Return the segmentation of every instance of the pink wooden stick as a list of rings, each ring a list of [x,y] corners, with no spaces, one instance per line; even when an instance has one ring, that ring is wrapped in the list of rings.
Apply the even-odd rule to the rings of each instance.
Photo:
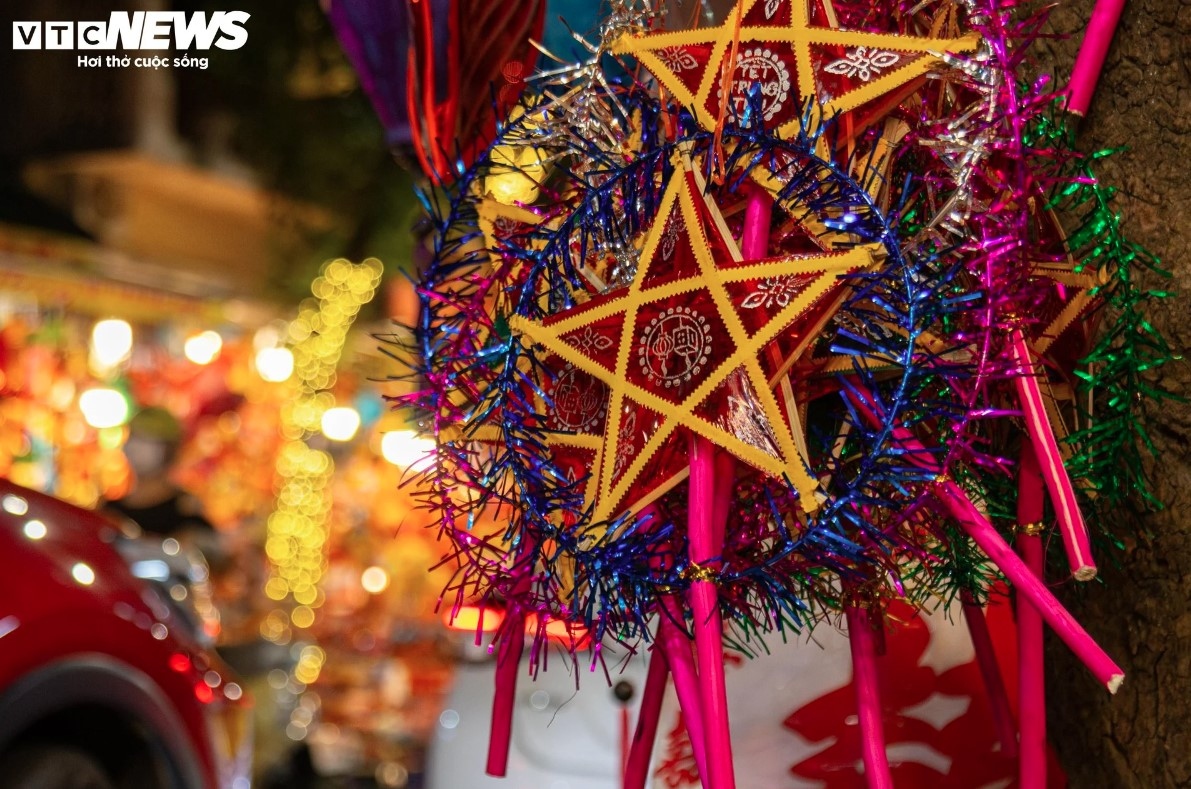
[[[682,611],[678,598],[667,595],[661,601],[671,616],[676,617],[675,621],[664,615],[659,618],[659,641],[675,684],[676,693],[690,740],[693,754],[700,776],[708,776],[708,767],[705,729],[699,678],[691,651],[690,641],[682,630],[675,622],[681,621]]]
[[[1016,758],[1018,751],[1017,729],[1002,676],[996,658],[983,608],[966,589],[961,594],[961,603],[965,621],[973,644],[977,661],[985,686],[996,730],[1002,746],[1002,753],[1009,758]]]
[[[859,722],[862,740],[862,754],[866,780],[870,789],[892,789],[893,783],[885,746],[882,708],[880,700],[876,664],[873,625],[867,611],[858,607],[847,607],[846,613],[853,666],[853,684],[856,695]]]
[[[705,729],[702,715],[698,674],[691,651],[691,643],[679,623],[684,622],[684,612],[680,597],[670,594],[663,594],[659,600],[658,622],[656,636],[655,657],[660,655],[674,680],[676,692],[698,771],[701,776],[707,775]],[[655,523],[660,523],[662,515],[652,506],[643,511],[642,515],[655,519]],[[665,562],[657,558],[655,567],[660,570]]]
[[[1103,64],[1125,4],[1125,0],[1096,0],[1073,70],[1065,108],[1070,112],[1081,117],[1086,114],[1103,68]]]
[[[1115,694],[1124,678],[1124,673],[1095,642],[1038,578],[1021,560],[957,484],[949,479],[936,486],[938,498],[946,505],[972,538],[1013,584],[1019,593],[1032,603],[1050,627],[1109,691]]]
[[[1041,468],[1060,529],[1073,576],[1078,581],[1092,580],[1098,573],[1092,556],[1088,531],[1079,508],[1072,483],[1063,464],[1059,448],[1045,408],[1037,378],[1039,374],[1031,358],[1029,349],[1021,331],[1015,329],[1010,336],[1010,345],[1017,371],[1014,379],[1024,413],[1028,433]]]
[[[644,789],[648,776],[648,772],[658,728],[661,707],[669,674],[659,638],[651,654],[646,680],[638,713],[637,725],[629,748],[624,772],[623,789]]]
[[[627,705],[623,705],[620,710],[621,728],[621,774],[626,776],[628,767],[628,760],[630,755],[632,738],[631,729],[631,715]]]
[[[705,788],[734,789],[735,785],[724,671],[722,629],[716,586],[712,580],[696,577],[688,591],[688,601],[694,617],[694,630],[699,669],[700,693],[705,730],[708,772],[702,776]],[[707,568],[723,547],[716,544],[714,538],[719,528],[714,522],[716,507],[715,498],[716,446],[699,435],[691,435],[688,520],[689,556],[694,565]]]
[[[687,593],[694,619],[695,639],[699,662],[700,710],[706,765],[699,768],[703,785],[719,789],[734,789],[735,783],[723,666],[722,628],[715,585],[709,580],[696,578]],[[704,567],[722,550],[726,522],[731,500],[735,461],[726,455],[718,457],[714,444],[694,434],[691,438],[690,461],[689,546],[691,562]],[[754,186],[749,194],[741,243],[743,259],[763,258],[767,252],[773,200],[763,189]],[[695,744],[696,735],[688,720],[688,729]],[[681,684],[672,664],[677,690]]]
[[[1019,789],[1045,789],[1047,782],[1047,744],[1043,638],[1043,621],[1035,607],[1022,596],[1017,601],[1020,736]],[[1032,447],[1025,441],[1022,449],[1019,470],[1019,491],[1017,517],[1020,530],[1016,539],[1017,548],[1027,566],[1040,580],[1044,580],[1044,555],[1042,539],[1034,526],[1039,525],[1043,514],[1043,480]]]
[[[745,260],[764,258],[767,254],[772,215],[772,199],[765,189],[755,184],[750,184],[741,241],[741,253]]]
[[[1124,673],[1095,642],[1046,587],[1024,564],[959,486],[952,480],[943,478],[935,487],[935,495],[953,514],[972,538],[1015,586],[1019,593],[1031,601],[1046,622],[1109,691],[1114,694],[1124,679]],[[928,469],[937,468],[919,441],[905,427],[894,427],[894,439],[920,467]],[[844,394],[863,417],[873,425],[880,424],[872,404],[871,394],[858,387]]]
[[[1044,789],[1047,785],[1047,741],[1043,633],[1043,620],[1038,610],[1025,598],[1018,598],[1017,609],[1019,659],[1019,705],[1021,724],[1021,736],[1019,770],[1021,789]],[[1041,536],[1018,534],[1017,545],[1026,565],[1040,580],[1043,576],[1043,548]]]
[[[714,544],[722,546],[724,541],[728,515],[733,499],[737,463],[735,457],[724,451],[715,452],[715,475],[713,523],[714,530],[712,537]]]

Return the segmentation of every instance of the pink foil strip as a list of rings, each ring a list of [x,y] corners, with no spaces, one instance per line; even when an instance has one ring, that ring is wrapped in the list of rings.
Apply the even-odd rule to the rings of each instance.
[[[1059,448],[1045,408],[1037,378],[1038,372],[1032,361],[1029,350],[1021,330],[1015,329],[1010,336],[1010,345],[1016,367],[1015,383],[1024,413],[1027,429],[1043,474],[1063,540],[1073,577],[1080,581],[1088,581],[1096,577],[1097,569],[1092,557],[1089,535],[1079,507],[1071,481],[1063,464]]]
[[[866,781],[869,789],[890,789],[894,786],[886,752],[886,747],[876,665],[873,625],[866,609],[853,606],[846,608],[846,613],[853,666],[853,684],[856,696],[859,722],[862,741],[862,756]]]
[[[964,590],[961,594],[961,603],[965,621],[973,646],[988,698],[995,729],[1001,742],[1002,752],[1007,758],[1016,758],[1018,753],[1018,733],[1009,699],[997,661],[983,607],[973,598],[970,592]]]
[[[1029,601],[1019,596],[1017,603],[1020,738],[1019,789],[1045,789],[1047,785],[1047,767],[1048,747],[1047,740],[1043,641],[1044,637],[1042,616]],[[1028,443],[1023,444],[1019,469],[1019,492],[1017,514],[1019,529],[1034,524],[1040,524],[1043,513],[1043,481],[1033,449]],[[1016,547],[1030,571],[1044,582],[1044,554],[1042,536],[1022,530],[1016,536]]]
[[[1074,65],[1065,107],[1069,112],[1082,117],[1086,114],[1102,71],[1107,52],[1119,23],[1125,0],[1097,0],[1092,13]]]

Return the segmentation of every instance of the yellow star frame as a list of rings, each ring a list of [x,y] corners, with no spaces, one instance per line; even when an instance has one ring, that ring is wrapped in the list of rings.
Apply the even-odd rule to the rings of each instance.
[[[596,520],[609,519],[639,503],[625,499],[654,454],[679,427],[701,435],[766,474],[788,478],[799,493],[804,511],[815,511],[818,483],[812,476],[762,366],[761,356],[783,331],[840,286],[839,277],[872,266],[879,253],[879,245],[864,245],[841,251],[745,262],[715,204],[704,198],[702,184],[685,156],[679,153],[675,172],[664,193],[658,216],[646,237],[635,279],[626,289],[539,322],[515,316],[511,321],[512,329],[608,386],[609,398],[605,430],[585,496]],[[712,342],[731,340],[733,351],[693,380],[678,404],[631,380],[630,363],[642,343],[635,330],[642,310],[686,295],[688,304],[701,294],[707,294],[728,337],[713,338]],[[730,426],[699,413],[699,407],[718,389],[729,384],[738,371],[737,382],[762,408],[768,447],[742,437]],[[751,281],[774,283],[788,277],[803,278],[805,286],[750,333],[728,288]],[[647,286],[661,247],[666,243],[667,220],[677,205],[682,227],[697,264],[697,270]],[[628,465],[617,470],[614,460],[623,456],[622,418],[642,406],[660,415],[660,422]],[[607,320],[624,319],[617,340],[599,354],[590,343],[576,343],[566,335]],[[727,260],[717,260],[712,249],[726,250]]]
[[[926,37],[839,30],[827,2],[826,27],[811,24],[810,0],[740,0],[741,6],[730,13],[728,19],[718,27],[624,36],[613,46],[613,53],[634,55],[679,102],[691,109],[704,129],[715,129],[718,119],[709,108],[711,96],[722,81],[721,66],[733,46],[737,16],[744,21],[739,31],[737,56],[730,82],[762,82],[765,106],[790,101],[794,116],[777,127],[777,135],[785,137],[798,128],[802,108],[809,99],[820,103],[825,118],[846,112],[902,89],[937,65],[943,52],[960,53],[976,50],[980,37],[975,32],[958,38]],[[815,48],[843,48],[842,56],[824,68],[833,74],[858,79],[860,84],[833,97],[824,90],[822,75],[815,72]],[[763,45],[787,44],[795,63],[786,63],[779,52],[764,50]],[[681,49],[690,46],[710,49],[705,60]],[[783,18],[789,15],[789,25],[757,24],[767,17]]]

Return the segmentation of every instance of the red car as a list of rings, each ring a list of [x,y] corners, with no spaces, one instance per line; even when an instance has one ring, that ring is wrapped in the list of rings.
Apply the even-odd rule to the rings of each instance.
[[[163,586],[148,579],[166,563],[126,562],[115,545],[125,538],[115,524],[100,516],[0,479],[0,785],[50,789],[248,789],[251,764],[251,709],[245,690],[217,656],[203,645],[201,635]]]

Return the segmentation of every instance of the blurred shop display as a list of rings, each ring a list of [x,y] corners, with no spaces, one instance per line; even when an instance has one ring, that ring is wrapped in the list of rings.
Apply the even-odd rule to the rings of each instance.
[[[225,312],[231,305],[74,273],[58,276],[61,240],[38,247],[46,266],[29,265],[28,257],[0,256],[0,476],[91,509],[127,499],[140,475],[170,491],[174,506],[159,524],[155,506],[123,508],[144,527],[171,538],[180,553],[200,548],[211,568],[201,596],[188,591],[187,606],[204,636],[262,669],[264,690],[268,728],[285,735],[275,748],[281,752],[310,735],[322,767],[370,772],[421,750],[430,735],[451,657],[434,646],[442,629],[434,610],[438,583],[424,572],[437,555],[401,479],[406,468],[424,458],[426,445],[387,411],[379,383],[389,372],[371,334],[394,329],[384,324],[340,325],[335,349],[327,349],[338,305],[317,298],[350,263],[332,260],[312,287],[312,298],[294,310],[245,311],[253,320],[232,321]],[[299,601],[268,583],[285,557],[268,554],[270,524],[286,508],[320,538],[302,571],[310,580]],[[327,463],[321,475],[301,477],[319,511],[305,512],[302,498],[287,497],[295,471],[290,461],[297,443]],[[165,594],[177,587],[170,556],[133,557],[145,566],[162,564]],[[356,296],[356,312],[381,284],[376,266]],[[210,527],[174,532],[167,519],[185,520],[188,513]],[[9,248],[30,236],[12,231]],[[382,674],[387,693],[371,692]],[[359,757],[342,755],[349,742]],[[403,298],[386,291],[390,303]]]
[[[10,286],[0,279],[0,447],[0,475],[90,509],[126,499],[141,475],[168,466],[164,479],[211,528],[172,530],[168,524],[141,523],[167,537],[177,553],[200,549],[211,566],[198,594],[190,591],[181,612],[192,617],[203,634],[260,677],[261,752],[280,755],[307,738],[321,773],[335,774],[418,769],[450,675],[451,653],[439,646],[444,630],[434,610],[442,578],[424,572],[438,559],[433,540],[402,481],[406,468],[425,460],[426,444],[385,408],[379,384],[389,372],[372,333],[393,328],[370,325],[342,331],[336,352],[327,352],[331,308],[314,295],[287,320],[281,316],[247,327],[218,317],[210,303],[124,286],[96,312],[85,309],[87,291],[103,292],[105,283],[63,286],[56,302],[52,291]],[[279,512],[287,512],[320,537],[309,565],[294,569],[311,583],[299,600],[270,581],[287,558],[268,537]],[[132,560],[162,569],[161,588],[180,597],[172,556],[139,556]],[[289,463],[297,446],[327,463],[322,475],[304,476]],[[323,272],[332,279],[349,264],[332,261]],[[309,497],[288,497],[295,477]],[[140,305],[118,317],[124,302]],[[324,277],[312,289],[326,294]]]

